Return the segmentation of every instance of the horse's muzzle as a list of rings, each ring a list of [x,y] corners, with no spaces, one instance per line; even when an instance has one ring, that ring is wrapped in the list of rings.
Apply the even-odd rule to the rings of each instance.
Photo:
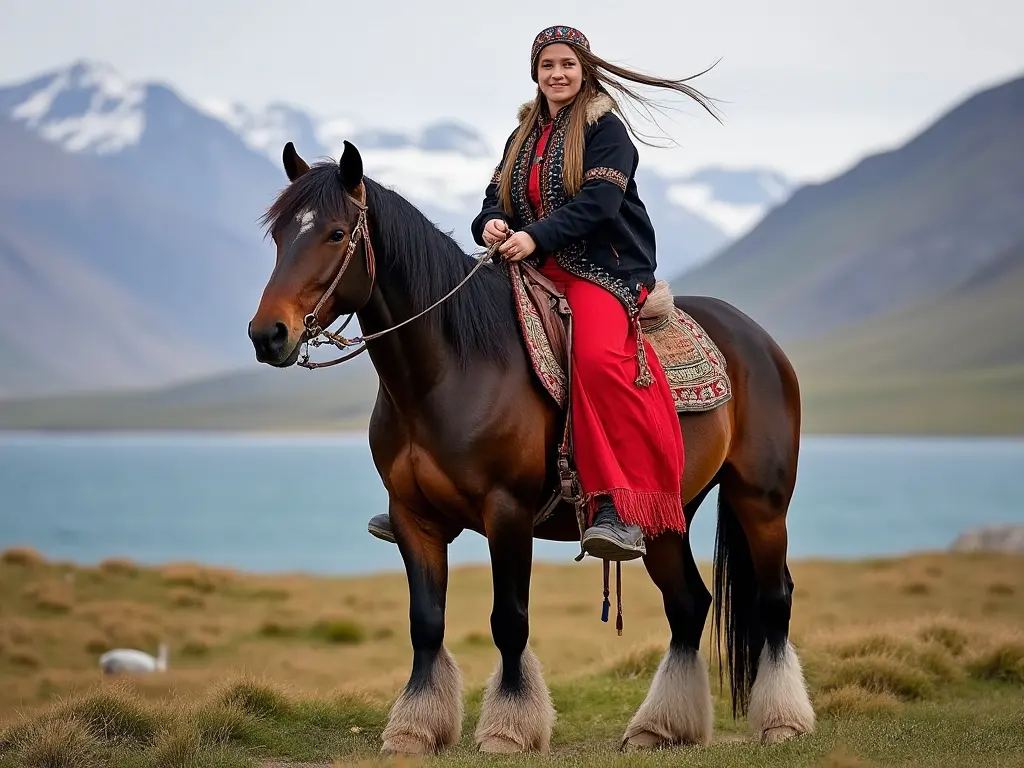
[[[272,325],[255,329],[250,321],[248,333],[254,347],[256,359],[261,363],[280,364],[286,358],[289,347],[289,329],[283,322],[277,322]]]

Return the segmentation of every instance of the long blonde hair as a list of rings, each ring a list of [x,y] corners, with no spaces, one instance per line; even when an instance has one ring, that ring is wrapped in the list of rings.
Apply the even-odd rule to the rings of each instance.
[[[600,95],[610,96],[608,87],[648,107],[656,102],[641,95],[617,78],[644,85],[669,89],[692,98],[717,120],[721,122],[714,108],[713,100],[686,83],[710,70],[679,80],[671,80],[647,75],[607,62],[584,48],[569,43],[579,59],[583,73],[580,91],[567,109],[571,110],[566,131],[563,164],[563,184],[568,198],[574,196],[582,185],[583,175],[584,138],[587,120],[587,111],[592,101]],[[538,85],[537,94],[523,118],[503,160],[498,192],[499,201],[506,213],[512,216],[513,208],[511,192],[517,157],[545,109],[546,100]],[[648,144],[634,129],[629,120],[613,100],[614,108],[637,139],[643,143]]]

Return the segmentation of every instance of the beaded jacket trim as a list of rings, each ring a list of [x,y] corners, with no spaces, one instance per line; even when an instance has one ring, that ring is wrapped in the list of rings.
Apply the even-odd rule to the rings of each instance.
[[[539,178],[540,182],[541,218],[546,217],[568,202],[563,180],[564,150],[570,110],[560,110],[553,123],[541,164]],[[578,241],[552,255],[560,266],[568,272],[603,287],[617,297],[624,306],[632,319],[639,314],[638,290],[587,259],[586,241]],[[528,198],[528,189],[530,170],[538,140],[547,123],[542,117],[526,139],[515,161],[511,187],[511,198],[517,218],[526,226],[537,220]],[[585,172],[584,181],[599,179],[614,183],[625,192],[627,177],[616,169],[596,168]],[[612,98],[603,94],[592,101],[587,110],[587,121],[592,124],[614,107]],[[532,255],[526,259],[533,266],[539,266],[539,258]],[[531,105],[527,104],[520,108],[520,121]],[[495,172],[495,182],[500,176],[500,167]]]

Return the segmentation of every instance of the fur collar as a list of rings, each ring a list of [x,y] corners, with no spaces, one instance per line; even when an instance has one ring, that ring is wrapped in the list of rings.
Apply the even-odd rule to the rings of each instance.
[[[594,124],[603,116],[617,107],[616,103],[612,97],[604,93],[600,93],[589,102],[586,111],[586,121],[588,125]],[[517,122],[522,123],[529,113],[533,105],[534,101],[528,101],[520,106],[517,113]]]

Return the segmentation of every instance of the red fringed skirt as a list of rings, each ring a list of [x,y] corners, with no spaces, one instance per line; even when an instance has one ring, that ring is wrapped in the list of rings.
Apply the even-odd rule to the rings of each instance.
[[[552,258],[547,258],[541,271],[565,294],[574,317],[573,374],[570,390],[574,460],[592,522],[598,495],[610,495],[623,522],[639,525],[648,538],[669,530],[686,532],[681,500],[681,488],[684,464],[682,434],[667,379],[650,343],[644,339],[647,363],[653,380],[650,386],[638,386],[637,333],[621,303],[609,291],[563,270]]]

